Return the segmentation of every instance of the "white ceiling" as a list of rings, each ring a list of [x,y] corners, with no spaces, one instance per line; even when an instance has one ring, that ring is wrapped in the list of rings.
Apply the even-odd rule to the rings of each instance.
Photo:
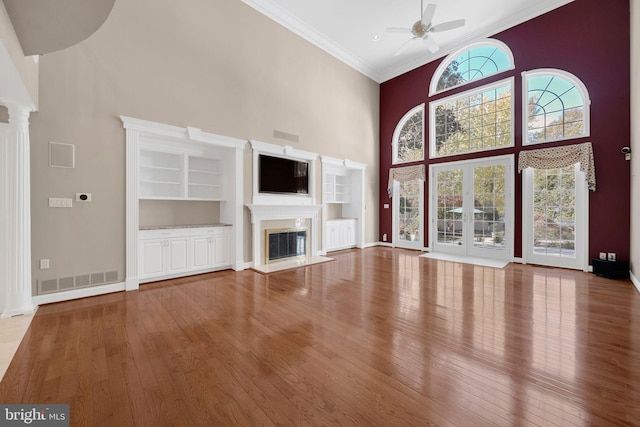
[[[437,6],[432,22],[434,26],[450,20],[466,19],[465,27],[444,32],[430,33],[441,49],[435,53],[429,52],[419,40],[414,42],[401,55],[393,56],[394,52],[413,35],[385,32],[386,27],[399,27],[410,28],[421,16],[419,0],[243,0],[242,1],[316,45],[377,82],[383,82],[448,54],[467,43],[490,36],[573,1],[567,0],[424,0],[424,6],[431,2]]]

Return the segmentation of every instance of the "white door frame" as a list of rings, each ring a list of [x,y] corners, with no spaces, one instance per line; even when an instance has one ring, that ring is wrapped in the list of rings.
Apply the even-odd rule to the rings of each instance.
[[[417,242],[403,241],[399,240],[399,220],[398,215],[400,199],[399,195],[400,193],[400,182],[394,179],[393,186],[392,209],[392,236],[393,246],[403,248],[409,249],[424,250],[424,182],[422,179],[418,179],[420,192],[419,199],[419,216],[420,220],[419,231],[419,238]]]
[[[433,164],[429,168],[430,185],[429,210],[429,239],[431,252],[447,252],[465,255],[513,261],[515,229],[515,200],[514,193],[515,183],[514,154],[475,159]],[[495,165],[500,164],[505,165],[505,214],[506,218],[505,229],[506,245],[503,251],[494,251],[486,250],[481,253],[473,247],[473,214],[465,214],[466,224],[463,230],[465,234],[464,241],[468,243],[459,248],[454,246],[449,248],[437,243],[437,185],[436,172],[441,169],[449,169],[460,168],[467,169],[472,172],[474,167]],[[463,184],[464,190],[463,203],[473,209],[473,173],[467,173],[463,172]]]
[[[576,192],[576,204],[575,208],[576,218],[575,234],[576,238],[576,258],[566,258],[536,255],[532,251],[534,238],[533,231],[533,182],[534,168],[528,168],[522,171],[522,260],[523,264],[531,263],[549,266],[582,270],[587,272],[589,265],[588,259],[589,229],[589,193],[585,175],[576,164],[575,188]]]

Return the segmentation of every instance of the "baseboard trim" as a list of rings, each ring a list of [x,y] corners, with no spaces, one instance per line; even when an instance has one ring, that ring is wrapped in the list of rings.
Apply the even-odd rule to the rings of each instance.
[[[370,245],[375,246],[380,246],[393,248],[395,246],[392,243],[388,242],[376,242],[378,243],[373,243]]]
[[[630,278],[637,291],[640,293],[640,282],[636,276],[630,271],[629,274],[630,274]]]
[[[35,305],[39,305],[66,301],[76,299],[102,295],[121,291],[125,291],[125,282],[106,285],[91,287],[68,291],[54,293],[50,294],[34,296],[32,300]]]

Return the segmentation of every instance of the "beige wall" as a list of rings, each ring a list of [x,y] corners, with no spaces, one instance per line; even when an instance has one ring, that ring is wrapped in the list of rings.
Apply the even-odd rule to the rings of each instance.
[[[0,40],[5,46],[18,73],[34,104],[37,109],[38,103],[38,64],[30,57],[25,57],[4,5],[4,2],[0,1]]]
[[[125,141],[120,115],[176,125],[198,127],[204,131],[245,139],[254,139],[366,163],[366,242],[377,241],[378,169],[378,119],[379,85],[375,83],[237,0],[192,0],[186,3],[169,0],[130,0],[116,2],[110,17],[96,33],[78,46],[43,56],[40,62],[40,110],[31,117],[32,162],[33,280],[38,280],[118,269],[123,280],[125,265]],[[47,147],[49,141],[76,144],[76,169],[48,168]],[[46,207],[48,197],[72,197],[77,192],[92,192],[94,201],[67,209]],[[245,153],[245,203],[251,200],[251,154],[249,146]],[[245,214],[245,261],[251,261],[249,214]],[[299,135],[299,144],[273,138],[274,129]],[[51,259],[51,270],[36,269],[40,258]],[[317,194],[321,194],[319,175]]]
[[[631,140],[632,156],[631,211],[631,270],[636,279],[636,286],[640,277],[640,0],[631,0],[631,104]]]

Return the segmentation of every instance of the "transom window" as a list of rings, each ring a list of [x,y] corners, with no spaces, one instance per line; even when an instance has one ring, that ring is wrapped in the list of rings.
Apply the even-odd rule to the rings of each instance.
[[[393,164],[405,163],[422,160],[424,159],[424,104],[421,104],[405,114],[396,127],[393,137]]]
[[[526,103],[523,109],[523,136],[524,144],[533,144],[589,136],[589,107],[590,102],[586,88],[580,80],[568,72],[552,69],[541,69],[523,73],[523,90]]]
[[[489,39],[467,46],[462,50],[449,55],[438,67],[431,81],[429,94],[431,95],[481,79],[514,68],[514,61],[512,53],[504,43],[493,39]]]
[[[430,103],[430,157],[438,157],[503,148],[513,146],[513,98],[512,94],[513,78],[509,78],[486,86],[442,99]]]

